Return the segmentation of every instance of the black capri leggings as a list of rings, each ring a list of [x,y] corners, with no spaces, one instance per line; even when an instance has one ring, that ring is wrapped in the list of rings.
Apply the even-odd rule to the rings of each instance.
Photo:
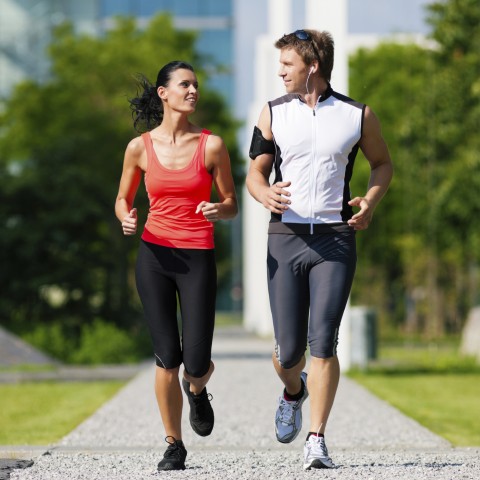
[[[141,240],[136,265],[136,282],[139,295],[144,309],[144,313],[151,336],[157,366],[164,368],[176,368],[183,362],[186,372],[193,377],[201,377],[209,371],[215,316],[215,307],[217,278],[214,249],[186,249],[166,247],[154,244]],[[177,293],[181,311],[182,325],[180,334],[177,321]]]

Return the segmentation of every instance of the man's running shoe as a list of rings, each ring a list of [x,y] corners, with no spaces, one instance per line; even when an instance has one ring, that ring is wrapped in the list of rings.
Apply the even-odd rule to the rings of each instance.
[[[190,424],[195,433],[201,436],[208,436],[212,432],[214,424],[214,413],[210,402],[213,398],[212,395],[207,393],[206,386],[200,394],[196,395],[190,392],[190,383],[183,378],[182,383],[183,388],[187,396],[190,406],[190,414],[189,416]]]
[[[166,450],[164,454],[164,458],[160,461],[157,467],[158,471],[175,470],[185,470],[185,461],[187,454],[185,447],[182,441],[169,436],[164,439],[169,445]],[[173,439],[173,442],[172,442],[167,439]]]
[[[308,398],[307,381],[307,374],[304,372],[301,373],[301,380],[303,384],[304,390],[303,396],[298,401],[289,401],[284,398],[283,394],[279,399],[275,419],[275,428],[277,440],[282,443],[289,443],[293,441],[300,432],[302,425],[302,413],[301,409],[303,402]]]
[[[324,437],[320,436],[310,435],[304,446],[304,469],[309,470],[312,468],[320,469],[325,468],[334,468],[335,466],[329,456]]]

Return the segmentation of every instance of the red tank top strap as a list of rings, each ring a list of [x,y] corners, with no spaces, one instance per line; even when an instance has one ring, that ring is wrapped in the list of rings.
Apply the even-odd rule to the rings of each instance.
[[[200,164],[204,169],[205,167],[205,148],[208,137],[212,132],[206,129],[203,129],[200,136],[198,148],[197,147],[196,154],[195,163]]]
[[[149,167],[151,162],[154,157],[153,143],[149,132],[144,132],[141,136],[144,142],[146,150],[147,158],[147,170]]]

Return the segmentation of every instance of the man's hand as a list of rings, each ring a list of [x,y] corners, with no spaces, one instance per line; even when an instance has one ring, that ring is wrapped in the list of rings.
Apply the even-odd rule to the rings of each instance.
[[[122,227],[124,235],[132,235],[136,234],[137,228],[137,209],[133,208],[129,213],[128,215],[124,217],[122,224]]]
[[[355,197],[347,203],[352,206],[359,207],[360,209],[356,214],[355,213],[349,221],[348,219],[348,224],[356,230],[363,230],[367,229],[372,219],[373,211],[370,207],[369,203],[367,199],[363,197]]]
[[[291,181],[286,181],[284,182],[278,182],[265,189],[264,193],[262,196],[261,202],[263,206],[272,212],[278,214],[282,214],[289,208],[288,205],[292,202],[287,198],[291,195],[289,191],[284,188],[291,186]]]

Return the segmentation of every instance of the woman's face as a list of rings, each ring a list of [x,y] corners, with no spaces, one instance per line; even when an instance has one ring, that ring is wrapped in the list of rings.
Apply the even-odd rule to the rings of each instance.
[[[195,73],[187,69],[178,69],[171,73],[170,81],[166,87],[160,86],[157,90],[159,96],[164,103],[164,107],[168,106],[170,108],[174,110],[186,113],[194,113],[199,96],[198,87],[198,82]]]

